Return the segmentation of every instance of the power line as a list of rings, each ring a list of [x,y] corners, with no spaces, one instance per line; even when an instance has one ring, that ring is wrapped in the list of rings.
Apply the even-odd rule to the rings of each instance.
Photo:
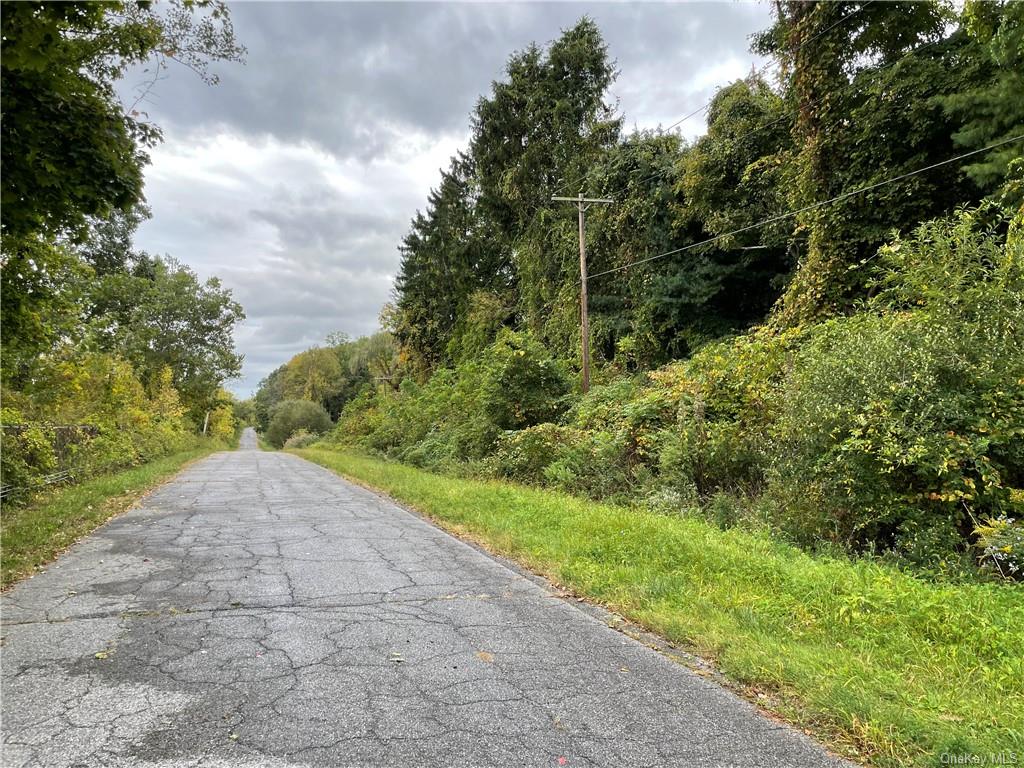
[[[931,165],[844,193],[829,199],[812,204],[796,210],[774,216],[753,224],[724,233],[705,240],[652,256],[624,265],[590,275],[590,279],[620,271],[716,242],[723,239],[779,221],[787,219],[817,208],[920,174],[1017,141],[1024,141],[1024,133]]]
[[[836,27],[861,13],[869,6],[878,0],[869,0],[853,12],[839,19],[807,40],[803,41],[792,53],[793,58],[802,49]],[[670,131],[696,115],[709,109],[713,102],[715,97],[711,97],[705,104],[676,121],[662,130],[664,132]],[[769,61],[759,69],[752,73],[751,77],[760,76],[771,67],[779,63],[775,61]],[[566,181],[553,190],[553,194],[558,194],[571,185]],[[641,180],[641,183],[660,174]]]

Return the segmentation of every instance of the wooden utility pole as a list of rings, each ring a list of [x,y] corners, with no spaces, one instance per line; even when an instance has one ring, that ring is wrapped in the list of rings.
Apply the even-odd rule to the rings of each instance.
[[[587,269],[585,239],[585,211],[592,204],[612,204],[613,200],[607,199],[585,198],[581,191],[578,197],[552,197],[552,201],[565,201],[577,203],[579,218],[579,241],[581,288],[581,330],[582,352],[582,369],[581,390],[585,394],[589,391],[590,379],[590,360],[588,302]]]

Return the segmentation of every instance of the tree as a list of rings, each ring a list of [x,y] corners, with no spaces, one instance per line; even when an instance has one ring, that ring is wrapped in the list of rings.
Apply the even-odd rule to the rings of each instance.
[[[590,316],[592,344],[596,359],[613,360],[624,343],[648,364],[677,352],[675,345],[676,328],[667,328],[652,310],[663,298],[653,281],[666,267],[665,263],[633,264],[653,254],[668,251],[692,240],[692,232],[676,225],[675,214],[682,201],[677,189],[680,157],[686,149],[679,135],[659,132],[638,132],[629,136],[607,151],[591,171],[590,180],[597,195],[615,200],[613,205],[596,207],[587,218],[587,257],[590,274]],[[578,264],[567,265],[560,314],[552,313],[543,333],[554,349],[567,356],[575,356],[579,347]],[[565,259],[575,262],[577,232],[571,212],[563,209],[558,216],[566,230],[558,249]]]
[[[149,2],[33,2],[5,3],[1,23],[3,40],[0,79],[3,95],[0,153],[2,160],[2,214],[0,224],[4,236],[23,236],[33,232],[54,233],[81,228],[87,216],[106,217],[113,209],[130,210],[142,197],[142,168],[148,159],[145,150],[159,139],[159,129],[145,121],[145,116],[119,102],[113,85],[129,67],[151,60],[151,68],[166,67],[166,58],[180,60],[212,82],[205,65],[212,60],[241,60],[244,50],[236,42],[224,3],[175,1],[163,15]]]
[[[332,424],[329,414],[321,405],[305,400],[283,400],[273,410],[269,426],[266,433],[266,439],[277,448],[281,448],[290,436],[302,428],[313,434],[322,434],[328,431]]]
[[[91,218],[80,240],[69,244],[86,264],[99,276],[120,272],[134,272],[151,275],[151,258],[135,251],[133,245],[134,235],[139,225],[151,217],[151,211],[147,206],[139,204],[126,211],[114,209],[106,218]]]
[[[680,160],[679,190],[683,201],[676,209],[678,229],[700,227],[699,239],[721,238],[708,245],[682,254],[663,272],[656,284],[666,299],[664,307],[655,307],[655,315],[667,316],[690,350],[702,341],[744,329],[764,319],[781,294],[794,264],[790,243],[790,222],[729,234],[777,215],[786,205],[786,182],[792,160],[791,115],[782,98],[761,78],[753,76],[720,89],[708,108],[708,130]]]
[[[777,4],[777,22],[756,43],[761,52],[778,55],[785,74],[785,94],[795,113],[793,137],[796,148],[788,203],[791,209],[800,209],[837,197],[843,193],[942,161],[954,154],[948,126],[934,98],[935,91],[955,87],[957,74],[950,74],[948,54],[960,43],[943,35],[948,18],[937,2],[890,2],[803,3],[796,0]],[[806,211],[797,218],[796,234],[802,262],[783,299],[781,321],[795,324],[848,309],[865,292],[866,274],[854,266],[875,252],[891,229],[911,227],[923,218],[940,215],[977,196],[956,166],[945,166],[936,171]]]
[[[957,146],[969,149],[977,149],[1024,133],[1024,43],[1024,4],[1017,2],[982,2],[972,0],[964,5],[961,21],[964,33],[968,41],[958,56],[958,69],[968,69],[973,76],[963,89],[940,98],[940,102],[950,116],[959,120],[960,126],[952,136]],[[980,156],[964,166],[964,170],[982,189],[991,190],[1004,181],[1011,161],[1024,155],[1024,144],[1013,142]]]
[[[282,390],[284,397],[291,399],[303,399],[320,404],[326,407],[329,401],[339,388],[343,374],[337,353],[329,348],[314,347],[295,356],[286,364]]]
[[[593,20],[584,18],[544,49],[533,45],[509,58],[507,80],[493,84],[491,96],[481,99],[474,113],[471,149],[480,185],[478,207],[494,228],[514,262],[519,315],[526,326],[547,336],[546,322],[553,312],[561,318],[578,311],[577,292],[565,289],[579,279],[574,223],[561,206],[550,201],[554,193],[571,194],[588,185],[588,172],[618,140],[622,123],[605,99],[616,73],[600,32]]]
[[[194,272],[170,258],[151,260],[153,277],[114,272],[101,278],[93,291],[90,324],[100,349],[119,353],[133,364],[145,383],[158,370],[167,365],[173,372],[175,386],[197,421],[216,398],[217,391],[223,382],[239,374],[243,358],[234,349],[233,334],[234,326],[244,318],[244,311],[215,277],[201,282]]]
[[[511,57],[506,68],[507,80],[494,83],[491,95],[479,101],[473,117],[473,135],[470,152],[476,165],[481,187],[479,205],[509,243],[516,241],[533,223],[538,210],[551,208],[550,197],[556,186],[567,181],[578,187],[591,163],[618,138],[621,122],[603,99],[615,76],[614,64],[608,59],[607,50],[596,23],[585,17],[544,50],[535,44]]]
[[[238,424],[236,420],[235,409],[237,402],[231,393],[221,388],[217,393],[209,408],[206,423],[206,433],[214,439],[229,442],[235,437]]]
[[[288,364],[283,364],[273,371],[261,381],[253,398],[256,427],[261,433],[265,433],[269,427],[274,407],[284,399],[284,378]]]
[[[349,364],[349,370],[352,375],[359,376],[365,371],[369,378],[383,383],[392,388],[398,388],[398,348],[391,334],[387,332],[379,332],[368,337],[364,337],[354,342]]]
[[[3,364],[0,369],[4,386],[20,389],[29,385],[39,357],[61,343],[81,341],[82,334],[82,305],[92,279],[92,272],[68,248],[41,240],[31,238],[5,244],[0,280],[0,324],[3,336]]]
[[[471,295],[478,290],[509,291],[514,279],[507,249],[502,248],[491,226],[478,207],[479,187],[474,175],[475,167],[471,158],[461,153],[452,159],[449,171],[442,172],[441,186],[431,191],[426,214],[418,213],[400,247],[402,259],[395,285],[396,305],[390,328],[420,366],[427,368],[450,361],[448,346],[452,339],[457,321],[465,312]]]
[[[154,279],[154,262],[130,251],[131,234],[146,212],[140,205],[145,150],[159,139],[159,129],[145,121],[147,116],[119,102],[113,85],[130,66],[148,62],[155,73],[165,69],[170,58],[182,62],[209,83],[217,79],[207,71],[211,60],[240,60],[243,50],[235,41],[226,8],[220,2],[175,0],[157,10],[150,2],[5,2],[0,23],[2,29],[0,151],[0,232],[2,236],[2,310],[4,326],[4,384],[19,387],[26,385],[32,368],[59,345],[80,344],[87,335],[82,319],[96,314],[91,307],[94,276],[130,271]]]

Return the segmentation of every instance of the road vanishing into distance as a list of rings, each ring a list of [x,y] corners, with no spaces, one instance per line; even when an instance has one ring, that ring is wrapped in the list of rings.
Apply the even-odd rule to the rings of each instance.
[[[194,465],[87,538],[46,570],[2,596],[2,766],[680,766],[843,766],[805,735],[770,719],[720,686],[613,628],[594,611],[585,610],[530,577],[446,534],[418,517],[293,455],[260,451],[250,430],[241,450],[216,454]]]

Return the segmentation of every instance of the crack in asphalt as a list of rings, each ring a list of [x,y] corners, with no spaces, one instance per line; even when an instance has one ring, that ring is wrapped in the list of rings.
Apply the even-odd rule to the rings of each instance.
[[[246,434],[242,451],[212,455],[144,499],[138,508],[106,524],[43,572],[2,596],[2,763],[6,766],[598,766],[843,766],[807,736],[766,718],[747,702],[613,628],[528,578],[382,498],[292,455],[256,451],[254,435]]]

